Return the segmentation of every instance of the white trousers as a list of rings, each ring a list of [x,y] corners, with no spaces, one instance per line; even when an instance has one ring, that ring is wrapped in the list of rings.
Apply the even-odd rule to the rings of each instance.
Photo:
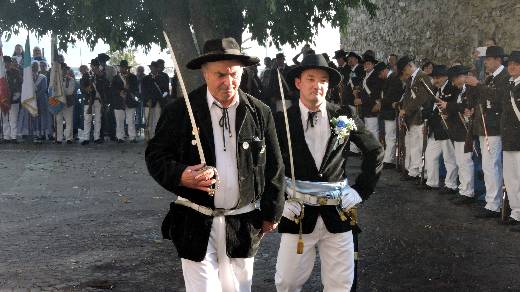
[[[445,167],[447,172],[444,184],[448,188],[453,189],[457,189],[457,180],[458,170],[456,162],[454,147],[450,139],[442,140],[436,140],[432,137],[430,137],[427,144],[425,162],[428,175],[426,185],[433,187],[439,187],[439,162],[442,154]]]
[[[386,146],[385,149],[385,153],[383,162],[386,163],[395,163],[396,147],[397,140],[396,135],[396,121],[394,120],[384,120],[385,132],[385,142]]]
[[[304,249],[303,254],[299,255],[296,251],[298,236],[297,234],[282,234],[276,265],[275,284],[278,292],[297,292],[301,291],[303,286],[308,279],[313,269],[316,256],[316,248],[318,248],[321,261],[321,277],[325,292],[339,292],[350,291],[354,278],[354,251],[353,236],[351,231],[342,233],[335,234],[328,232],[321,217],[318,217],[316,225],[312,233],[303,235],[304,245]]]
[[[503,164],[504,172],[504,182],[507,190],[507,194],[512,211],[510,216],[515,220],[520,221],[520,151],[503,151],[504,166]]]
[[[161,107],[159,103],[156,103],[155,107],[151,108],[149,107],[145,107],[145,122],[147,129],[149,133],[149,139],[153,138],[155,134],[155,130],[160,116],[161,114]]]
[[[115,117],[116,123],[116,135],[117,139],[124,139],[125,130],[125,120],[128,127],[128,135],[130,140],[136,139],[135,118],[136,108],[128,108],[124,110],[114,110]]]
[[[253,273],[254,258],[228,258],[226,251],[226,228],[224,215],[218,217],[214,217],[206,254],[204,260],[200,262],[196,262],[185,259],[181,259],[186,292],[250,292],[251,288]]]
[[[83,133],[84,135],[83,140],[89,141],[90,139],[91,130],[92,124],[92,115],[94,115],[94,140],[96,140],[100,139],[101,121],[101,103],[97,100],[95,100],[92,106],[92,114],[88,114],[88,106],[84,106],[84,129]]]
[[[423,125],[414,125],[410,126],[405,137],[406,153],[405,162],[405,166],[408,171],[408,175],[413,177],[417,177],[421,174],[422,158]]]
[[[69,107],[65,106],[60,112],[55,115],[56,127],[56,138],[58,142],[62,142],[64,138],[64,133],[65,135],[65,140],[68,141],[72,141],[73,139],[73,127],[72,123],[73,113],[73,106]],[[64,131],[64,127],[63,122],[65,119],[65,134]]]
[[[367,129],[368,130],[375,136],[376,140],[380,141],[379,140],[379,127],[378,118],[376,117],[371,117],[367,118],[364,118],[364,122]]]
[[[458,169],[459,183],[460,181],[459,189],[459,193],[464,196],[470,197],[474,197],[474,164],[472,158],[472,152],[464,153],[464,142],[454,142],[455,156],[456,162]]]
[[[17,137],[17,124],[18,120],[19,108],[20,104],[11,104],[11,105],[10,109],[8,113],[4,113],[0,111],[1,119],[2,117],[2,122],[3,138],[7,140],[15,140]]]
[[[484,179],[486,191],[486,197],[485,195],[486,204],[485,208],[492,211],[499,211],[502,203],[503,171],[502,158],[502,142],[500,136],[489,136],[488,139],[490,151],[487,150],[487,145],[484,137],[480,135],[479,139],[482,156],[482,168],[484,175]]]

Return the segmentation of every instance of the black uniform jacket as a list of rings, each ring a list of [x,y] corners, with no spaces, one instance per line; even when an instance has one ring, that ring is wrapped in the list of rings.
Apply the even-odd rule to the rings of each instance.
[[[361,86],[365,73],[363,66],[359,63],[354,70],[350,70],[348,76],[344,76],[345,87],[343,91],[342,102],[343,105],[347,105],[354,106],[354,101],[355,97],[353,93],[353,88]]]
[[[378,117],[379,112],[372,112],[372,108],[376,105],[376,102],[381,100],[382,96],[381,95],[381,89],[383,85],[383,81],[378,76],[376,72],[372,72],[372,73],[366,80],[366,84],[369,91],[365,88],[362,81],[360,86],[362,87],[361,93],[363,117]]]
[[[346,177],[347,161],[347,155],[349,148],[349,142],[342,143],[334,149],[334,145],[337,140],[337,136],[333,134],[329,140],[322,164],[319,169],[315,165],[313,157],[306,143],[299,105],[295,104],[288,111],[288,116],[293,150],[295,177],[298,180],[311,181],[340,182]],[[352,187],[357,190],[364,201],[373,193],[382,168],[383,148],[379,141],[365,127],[362,121],[358,118],[354,118],[358,130],[351,132],[349,139],[361,149],[363,157],[361,168],[362,172],[356,179]],[[308,234],[313,232],[318,216],[321,216],[328,231],[332,233],[346,232],[353,228],[348,221],[341,221],[336,206],[305,206],[303,222],[303,233]],[[291,178],[288,146],[283,113],[278,113],[276,119],[276,125],[285,167],[285,175]],[[283,216],[279,226],[279,232],[297,234],[299,230],[299,225]],[[329,120],[339,116],[350,116],[350,112],[330,103],[326,105]]]
[[[148,74],[143,79],[142,90],[143,98],[143,102],[145,107],[155,107],[158,102],[162,105],[164,104],[167,97],[168,91],[162,88],[160,84],[161,83],[161,79],[160,75],[156,75]],[[163,94],[166,93],[166,96]]]
[[[465,108],[471,108],[473,107],[468,96],[467,91],[463,92],[459,89],[457,89],[455,96],[447,105],[446,111],[448,114],[448,124],[450,131],[450,139],[455,142],[464,142],[467,134],[466,126],[470,131],[469,125],[464,123],[464,116],[463,116]]]
[[[405,93],[403,100],[403,106],[406,113],[406,121],[408,125],[420,125],[423,123],[422,110],[426,105],[426,103],[430,103],[433,97],[428,91],[423,82],[430,88],[433,88],[430,77],[424,72],[419,70],[413,81],[410,77],[406,82]]]
[[[473,134],[477,136],[485,136],[484,125],[482,119],[482,109],[488,136],[496,136],[500,135],[500,124],[502,109],[502,101],[509,99],[509,91],[510,87],[509,82],[510,76],[508,73],[506,67],[495,77],[490,76],[485,80],[484,84],[480,84],[475,87],[468,87],[468,95],[473,99],[475,104],[480,104],[480,106],[475,106],[475,110],[473,128]]]
[[[115,76],[112,82],[112,92],[114,109],[121,110],[125,109],[126,107],[131,108],[136,108],[138,104],[137,98],[138,90],[138,83],[137,78],[134,74],[130,73],[125,77],[119,74]],[[122,78],[127,78],[128,88],[126,89],[123,82]],[[126,95],[123,97],[119,94],[124,90]]]
[[[226,217],[226,242],[228,256],[234,258],[242,258],[254,256],[258,249],[260,241],[259,233],[263,221],[279,222],[282,213],[284,202],[284,167],[279,148],[273,117],[268,106],[239,90],[239,103],[236,112],[237,145],[243,145],[246,141],[250,147],[237,147],[237,153],[240,197],[237,209],[259,200],[261,209],[244,214]],[[197,204],[214,209],[214,198],[204,192],[179,186],[181,175],[186,167],[200,163],[197,147],[192,144],[193,137],[192,130],[184,99],[177,99],[166,106],[159,120],[154,138],[148,144],[145,155],[147,165],[150,175],[165,189]],[[173,240],[180,257],[195,261],[202,261],[206,253],[213,218],[202,214],[189,208],[172,203],[168,214],[163,223],[163,236]],[[201,143],[208,165],[215,166],[216,161],[214,147],[214,140],[210,114],[206,98],[207,90],[205,85],[190,93],[189,97],[197,125],[200,130]]]
[[[429,120],[428,121],[429,137],[432,137],[436,140],[445,140],[450,139],[449,124],[447,129],[446,127],[448,123],[448,119],[445,119],[446,125],[444,123],[440,114],[439,109],[435,104],[436,100],[431,99],[425,105],[423,112],[423,117]],[[456,100],[460,91],[448,80],[445,86],[438,89],[434,87],[431,88],[433,92],[437,95],[437,97],[448,103],[452,102]]]
[[[383,92],[383,98],[381,102],[381,112],[380,116],[385,120],[394,120],[396,117],[396,109],[393,108],[392,105],[394,102],[399,102],[404,92],[404,85],[398,75],[394,71],[384,82],[382,90]]]

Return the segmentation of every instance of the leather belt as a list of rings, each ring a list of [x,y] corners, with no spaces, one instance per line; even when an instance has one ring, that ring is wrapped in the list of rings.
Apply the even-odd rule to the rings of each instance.
[[[241,208],[235,209],[226,209],[218,208],[214,209],[194,203],[182,197],[178,197],[178,198],[175,202],[175,204],[187,207],[192,209],[204,215],[212,217],[229,216],[237,215],[247,213],[257,209],[256,203],[251,203]]]
[[[336,206],[341,204],[341,200],[337,199],[322,197],[296,192],[295,197],[300,200],[305,204],[315,206]]]

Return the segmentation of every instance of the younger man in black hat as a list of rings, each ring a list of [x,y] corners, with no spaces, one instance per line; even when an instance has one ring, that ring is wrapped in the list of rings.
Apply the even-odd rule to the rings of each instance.
[[[116,123],[116,135],[118,143],[124,143],[124,130],[125,120],[128,127],[128,136],[130,141],[134,143],[136,142],[136,137],[135,120],[136,108],[138,104],[138,83],[137,78],[134,74],[130,72],[130,67],[127,60],[121,60],[119,66],[119,74],[113,80],[112,85],[113,95],[114,97],[113,104]]]
[[[423,115],[428,119],[428,126],[429,136],[425,156],[425,165],[427,174],[426,189],[437,189],[441,186],[439,180],[439,162],[442,154],[442,156],[446,170],[443,193],[457,193],[457,168],[455,156],[454,147],[450,139],[448,121],[447,113],[439,109],[435,102],[439,100],[431,100],[430,104],[426,105],[423,111]],[[437,98],[446,103],[454,101],[458,95],[458,91],[448,79],[448,68],[444,65],[434,65],[431,75],[435,87],[431,89]]]
[[[159,84],[160,80],[159,73],[159,69],[160,65],[155,61],[152,61],[149,66],[150,70],[149,74],[143,78],[142,90],[143,92],[144,114],[145,124],[145,140],[147,141],[154,137],[156,128],[161,112],[163,100],[168,96],[168,92],[164,91]]]
[[[316,255],[316,248],[319,248],[324,291],[350,291],[354,278],[354,254],[353,231],[358,232],[355,221],[346,217],[345,213],[372,193],[381,171],[383,150],[379,142],[364,126],[358,117],[352,121],[358,129],[351,129],[349,135],[337,134],[336,130],[349,121],[348,111],[325,101],[328,88],[337,86],[341,80],[341,74],[336,70],[329,67],[323,55],[307,55],[300,65],[291,70],[288,81],[299,90],[299,102],[288,109],[288,124],[290,130],[296,183],[296,194],[292,192],[291,169],[285,121],[282,113],[277,113],[276,126],[285,165],[286,180],[288,184],[286,191],[287,195],[279,230],[282,234],[276,268],[275,283],[278,292],[300,291],[312,272]],[[353,142],[362,150],[363,158],[362,171],[351,188],[346,177],[346,163],[349,141]],[[297,254],[300,226],[304,245],[301,255]],[[296,223],[296,217],[304,214],[300,225]]]
[[[363,118],[366,128],[379,140],[379,113],[381,109],[381,89],[383,82],[375,72],[374,67],[378,62],[371,54],[365,54],[363,61],[363,66],[365,71],[365,75],[361,84],[361,95],[360,95],[362,102],[361,109],[362,107]]]

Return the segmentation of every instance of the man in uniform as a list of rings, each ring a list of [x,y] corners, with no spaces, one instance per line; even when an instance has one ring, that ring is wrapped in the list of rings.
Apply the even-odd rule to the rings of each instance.
[[[478,218],[496,218],[500,217],[500,208],[502,204],[503,171],[502,166],[502,138],[500,135],[501,103],[509,97],[509,81],[510,77],[506,68],[502,65],[504,54],[503,48],[496,46],[491,46],[486,49],[486,53],[484,61],[486,72],[490,74],[482,85],[476,77],[467,77],[467,84],[469,85],[468,92],[470,98],[474,99],[476,104],[473,122],[473,134],[479,137],[480,146],[482,157],[482,169],[484,173],[484,179],[486,191],[485,199],[486,203],[485,208],[475,215]],[[485,102],[478,102],[481,100],[485,100]]]
[[[163,223],[163,236],[172,240],[181,259],[186,292],[251,291],[254,258],[264,233],[274,230],[282,215],[284,201],[283,194],[284,167],[279,148],[273,116],[265,104],[241,91],[239,86],[243,68],[258,63],[259,59],[242,54],[238,43],[232,38],[208,40],[203,47],[204,54],[188,63],[188,69],[201,69],[206,84],[191,92],[189,97],[194,118],[200,134],[201,147],[207,160],[206,165],[201,164],[188,113],[187,105],[184,99],[177,99],[166,107],[158,123],[155,137],[149,142],[145,155],[149,173],[165,189],[179,196],[170,206],[170,210]],[[216,172],[219,180],[218,188],[210,189],[217,182]]]
[[[5,64],[7,84],[9,91],[8,102],[10,106],[7,112],[0,111],[2,122],[2,130],[3,138],[6,143],[10,143],[17,144],[17,131],[18,118],[20,107],[20,100],[23,78],[17,63],[8,56],[3,56],[3,60]]]
[[[384,121],[385,133],[385,142],[386,146],[383,167],[387,169],[391,168],[395,168],[396,134],[397,129],[396,120],[396,110],[397,104],[402,96],[404,91],[404,87],[403,83],[395,71],[393,72],[389,70],[385,63],[379,62],[374,68],[374,73],[384,82],[382,88],[381,111],[380,115]]]
[[[422,115],[422,110],[426,104],[433,99],[426,86],[432,88],[431,78],[418,68],[414,61],[407,56],[398,59],[397,67],[399,74],[404,76],[405,84],[405,91],[403,99],[403,107],[400,112],[400,116],[404,116],[409,130],[406,135],[406,162],[408,173],[409,174],[402,179],[407,180],[412,180],[420,178],[421,170],[422,150],[424,127],[424,118]]]
[[[470,123],[470,119],[473,114],[473,106],[467,92],[466,80],[468,77],[469,69],[461,65],[456,65],[448,69],[448,76],[451,82],[457,89],[458,94],[450,102],[438,102],[437,105],[442,111],[446,111],[448,118],[448,125],[450,129],[450,137],[454,143],[455,161],[457,165],[459,181],[459,188],[458,196],[452,201],[457,205],[468,205],[474,203],[474,163],[472,159],[473,145],[472,135]]]
[[[278,84],[278,71],[280,72],[282,80],[282,85],[284,92],[284,94],[287,98],[286,102],[288,107],[292,103],[290,89],[286,82],[288,71],[289,73],[290,68],[285,62],[285,57],[283,53],[277,53],[276,56],[275,62],[270,75],[269,88],[267,94],[270,96],[271,104],[273,111],[281,111],[282,109],[280,88]]]
[[[127,60],[121,60],[119,65],[120,73],[113,79],[112,86],[114,101],[113,99],[116,124],[116,135],[118,143],[124,143],[125,121],[128,127],[128,136],[130,142],[135,143],[136,141],[135,116],[138,103],[138,83],[137,78],[134,74],[130,72],[130,67]]]
[[[365,54],[363,61],[363,66],[365,71],[365,75],[361,84],[361,93],[360,95],[362,104],[361,105],[363,116],[363,118],[366,128],[379,140],[379,113],[381,109],[381,89],[383,82],[375,72],[374,67],[378,62],[371,54]]]
[[[434,65],[431,76],[435,87],[431,89],[437,99],[430,102],[423,110],[423,114],[428,120],[428,141],[425,156],[425,165],[427,173],[426,189],[439,189],[441,185],[439,181],[439,162],[442,154],[442,156],[446,170],[446,174],[442,193],[457,193],[457,168],[453,143],[450,138],[446,112],[440,111],[436,103],[441,101],[445,104],[454,101],[457,97],[458,91],[448,79],[448,68],[444,65]]]
[[[152,61],[149,66],[150,70],[149,74],[143,78],[142,90],[143,90],[144,115],[145,121],[145,140],[148,140],[154,137],[156,126],[162,111],[161,103],[165,103],[163,100],[168,96],[168,92],[163,89],[159,84],[159,65],[156,61]]]
[[[299,92],[299,102],[288,109],[288,121],[291,138],[296,183],[296,195],[292,190],[289,178],[286,191],[287,197],[279,230],[282,234],[276,267],[275,284],[279,292],[300,291],[312,272],[316,255],[316,248],[319,248],[324,291],[350,291],[354,278],[354,247],[352,230],[358,231],[355,223],[344,214],[372,193],[374,189],[382,168],[383,149],[379,142],[364,126],[359,118],[354,118],[357,128],[351,131],[349,137],[339,136],[330,127],[331,120],[339,118],[344,119],[352,115],[346,110],[325,101],[326,94],[329,88],[337,86],[341,80],[341,75],[337,70],[330,68],[322,54],[306,56],[300,65],[292,70],[289,75],[289,81]],[[362,150],[363,156],[362,171],[355,181],[352,187],[349,186],[346,172],[349,140],[353,142]],[[289,147],[283,113],[277,113],[276,126],[285,164],[286,176],[291,177],[291,167],[288,153]],[[297,254],[297,244],[302,235],[304,246],[301,254]],[[298,225],[295,220],[304,213]]]

